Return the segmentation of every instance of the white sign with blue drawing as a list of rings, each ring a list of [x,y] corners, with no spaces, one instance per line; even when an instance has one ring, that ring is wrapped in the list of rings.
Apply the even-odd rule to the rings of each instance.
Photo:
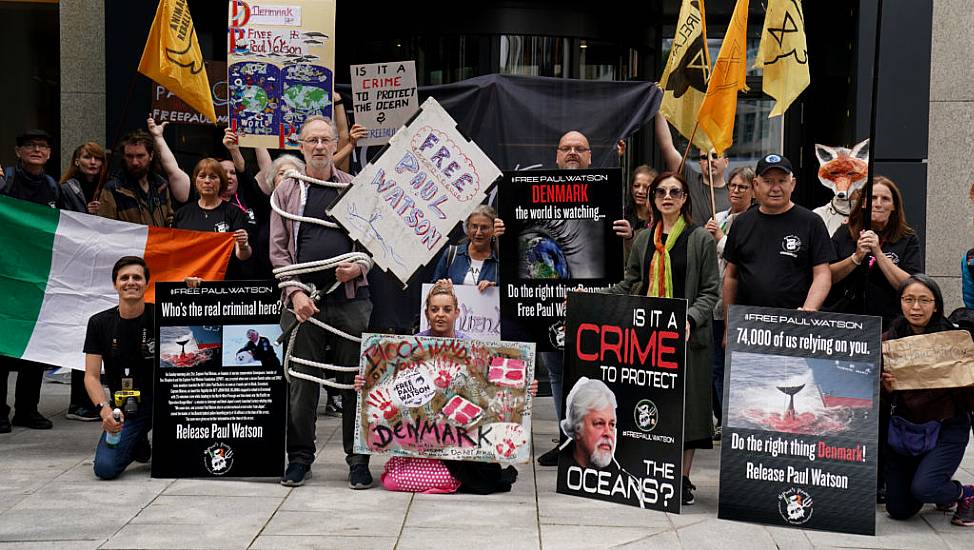
[[[352,185],[328,211],[349,233],[351,238],[361,243],[372,255],[376,265],[392,273],[405,284],[416,270],[430,261],[448,241],[449,232],[485,199],[488,189],[501,176],[501,172],[476,144],[460,134],[453,119],[432,97],[423,102],[419,115],[392,137],[386,150],[376,161],[367,165],[353,181]]]

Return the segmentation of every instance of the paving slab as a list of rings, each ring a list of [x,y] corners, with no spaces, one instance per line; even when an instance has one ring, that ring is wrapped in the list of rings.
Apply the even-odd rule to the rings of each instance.
[[[670,537],[663,537],[669,544],[666,548],[675,548],[673,544],[676,539],[669,526],[652,527],[617,527],[570,525],[545,525],[541,525],[541,547],[545,550],[551,549],[564,550],[590,550],[598,548],[616,548],[631,545],[640,548],[653,548],[655,535],[666,534]],[[664,540],[658,539],[661,544]]]
[[[250,550],[392,550],[396,547],[397,537],[391,537],[359,536],[361,537],[331,535],[325,536],[294,536],[262,535],[257,538],[250,547]]]
[[[540,550],[540,543],[537,529],[507,528],[485,523],[483,528],[475,530],[466,529],[461,532],[453,528],[408,528],[404,529],[395,550],[428,550],[441,544],[445,547],[478,548],[501,548],[507,550]]]

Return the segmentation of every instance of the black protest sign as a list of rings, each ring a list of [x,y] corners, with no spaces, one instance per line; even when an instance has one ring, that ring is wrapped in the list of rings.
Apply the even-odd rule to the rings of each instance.
[[[561,350],[564,344],[564,293],[581,285],[588,288],[606,287],[621,280],[623,269],[623,242],[612,230],[613,221],[622,218],[623,190],[621,171],[617,169],[590,169],[586,170],[540,170],[505,172],[499,188],[498,203],[499,215],[505,222],[507,232],[500,238],[501,258],[500,269],[502,336],[503,340],[536,342],[539,351]]]
[[[682,475],[685,374],[686,300],[571,292],[568,303],[564,379],[566,421],[560,426],[563,445],[558,464],[557,492],[679,514]]]
[[[875,534],[875,506],[877,463],[881,318],[766,308],[732,307],[728,314],[726,367],[718,517],[729,519],[869,535]]]
[[[152,477],[261,477],[278,476],[282,473],[286,427],[287,387],[282,368],[282,347],[275,344],[281,330],[278,323],[280,316],[279,291],[271,281],[204,282],[199,288],[190,288],[181,283],[156,283],[157,343],[154,389]]]

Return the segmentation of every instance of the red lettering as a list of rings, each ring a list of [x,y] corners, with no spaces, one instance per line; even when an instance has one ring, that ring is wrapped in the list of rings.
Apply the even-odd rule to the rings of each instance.
[[[669,369],[676,369],[680,366],[677,363],[670,360],[664,360],[664,354],[673,354],[677,349],[673,346],[667,346],[663,340],[678,341],[680,336],[677,332],[669,331],[658,332],[657,341],[657,365],[662,368]]]
[[[600,331],[598,326],[590,323],[583,323],[579,325],[576,336],[576,356],[585,361],[595,361],[599,359],[599,355],[595,353],[582,353],[582,331],[592,331],[598,333]]]
[[[623,332],[620,327],[603,325],[601,335],[601,342],[600,359],[605,362],[607,352],[613,352],[620,363],[628,363],[627,358],[622,357],[624,353],[623,338]],[[617,339],[614,343],[608,342],[607,335],[616,335]]]

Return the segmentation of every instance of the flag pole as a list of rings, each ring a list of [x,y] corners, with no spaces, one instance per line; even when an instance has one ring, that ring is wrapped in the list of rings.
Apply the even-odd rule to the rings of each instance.
[[[682,157],[677,173],[682,174],[685,166],[686,160],[693,145],[693,140],[697,131],[699,124],[699,120],[697,120],[691,133],[687,147]]]
[[[713,182],[713,174],[712,165],[713,159],[711,150],[708,150],[707,154],[708,162],[708,179],[710,194],[710,202],[712,210],[714,220],[716,221],[716,215],[715,194]]]

